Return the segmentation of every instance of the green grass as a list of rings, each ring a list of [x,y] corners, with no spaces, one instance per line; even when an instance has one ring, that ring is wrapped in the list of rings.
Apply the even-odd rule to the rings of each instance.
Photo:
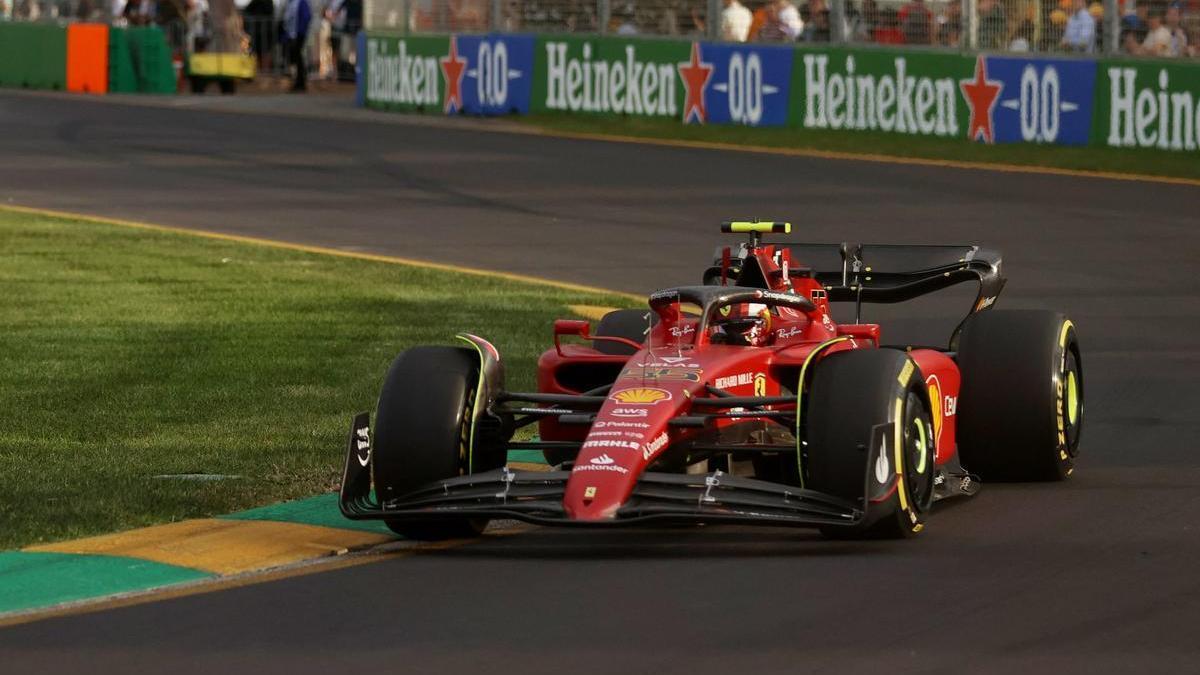
[[[513,118],[517,122],[553,131],[700,141],[772,148],[790,148],[847,153],[1048,167],[1054,168],[1200,179],[1200,163],[1193,153],[1160,151],[1151,149],[1120,149],[1019,144],[988,145],[957,139],[918,138],[881,132],[848,132],[786,128],[752,128],[740,126],[682,125],[676,120],[628,117],[622,118],[584,115],[540,114]]]
[[[550,343],[552,319],[571,315],[566,304],[629,305],[630,300],[497,279],[106,225],[0,211],[0,520],[0,549],[193,517],[208,516],[334,489],[338,480],[344,439],[352,412],[372,409],[385,370],[397,352],[414,344],[453,343],[453,333],[466,330],[489,337],[505,356],[510,388],[532,387],[536,356]],[[237,475],[238,479],[199,482],[154,477],[189,473]]]

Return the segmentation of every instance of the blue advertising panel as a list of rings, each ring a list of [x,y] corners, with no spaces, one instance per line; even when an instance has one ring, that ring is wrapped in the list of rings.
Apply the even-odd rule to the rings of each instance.
[[[749,126],[779,126],[787,124],[792,66],[795,54],[790,47],[700,43],[698,53],[693,55],[693,61],[699,59],[700,65],[712,67],[711,77],[704,89],[704,99],[707,122],[719,124],[741,124]]]
[[[1096,61],[1081,59],[1056,59],[986,56],[986,78],[1001,85],[993,110],[995,143],[1030,142],[1085,146],[1090,140],[1096,72]]]
[[[535,37],[531,35],[503,35],[494,33],[483,35],[456,35],[458,57],[466,60],[467,64],[462,78],[461,91],[464,113],[483,115],[528,114],[533,78]]]

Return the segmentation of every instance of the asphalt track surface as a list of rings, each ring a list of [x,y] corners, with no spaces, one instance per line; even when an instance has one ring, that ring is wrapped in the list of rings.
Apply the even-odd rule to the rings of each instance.
[[[803,532],[735,528],[594,531],[541,529],[335,571],[0,630],[0,659],[6,672],[495,672],[634,673],[825,672],[1197,672],[1200,668],[1200,446],[1200,355],[1195,349],[1200,327],[1200,187],[763,155],[482,133],[464,128],[220,114],[0,94],[0,198],[10,203],[87,212],[534,274],[637,292],[694,280],[719,239],[714,224],[730,217],[790,217],[803,238],[831,241],[980,242],[1003,250],[1009,283],[1000,306],[1065,309],[1079,327],[1087,377],[1087,422],[1077,474],[1065,484],[987,485],[977,498],[937,509],[924,536],[909,542],[833,543]]]

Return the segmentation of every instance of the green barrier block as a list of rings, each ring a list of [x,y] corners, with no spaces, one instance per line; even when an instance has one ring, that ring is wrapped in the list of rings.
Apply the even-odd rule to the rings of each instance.
[[[0,613],[34,609],[64,603],[200,580],[216,576],[198,570],[125,557],[18,551],[0,552]]]
[[[144,93],[168,94],[177,92],[176,77],[171,51],[163,31],[157,25],[147,27],[135,27],[127,29],[127,38],[134,72],[136,79],[136,91]]]
[[[111,28],[109,47],[110,51],[109,66],[109,91],[113,93],[132,93],[138,91],[138,82],[135,70],[132,52],[126,28]]]
[[[0,86],[40,89],[66,89],[66,28],[52,24],[0,22]]]

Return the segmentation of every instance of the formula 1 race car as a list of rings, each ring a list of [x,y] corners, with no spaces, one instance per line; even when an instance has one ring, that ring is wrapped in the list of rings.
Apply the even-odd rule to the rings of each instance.
[[[980,480],[1062,480],[1074,470],[1083,418],[1082,363],[1075,328],[1062,314],[1045,311],[999,311],[992,308],[1003,285],[1000,254],[973,246],[915,246],[792,244],[765,245],[762,234],[791,232],[788,223],[730,222],[722,231],[749,234],[749,243],[719,249],[701,284],[667,289],[649,295],[649,310],[618,310],[604,316],[593,333],[588,321],[558,320],[553,325],[553,345],[538,360],[537,393],[507,392],[500,353],[484,338],[461,333],[462,347],[424,346],[402,352],[388,371],[378,403],[373,442],[367,412],[353,419],[339,503],[349,519],[381,518],[397,533],[420,539],[477,535],[491,518],[507,518],[552,525],[605,525],[662,522],[737,523],[815,527],[831,537],[907,537],[919,533],[935,500],[975,494]],[[886,303],[901,302],[969,280],[980,286],[971,310],[943,348],[885,345],[879,324],[834,322],[830,303]],[[513,470],[505,464],[509,449],[540,449],[551,468],[547,471]],[[537,424],[537,437],[517,431]]]

